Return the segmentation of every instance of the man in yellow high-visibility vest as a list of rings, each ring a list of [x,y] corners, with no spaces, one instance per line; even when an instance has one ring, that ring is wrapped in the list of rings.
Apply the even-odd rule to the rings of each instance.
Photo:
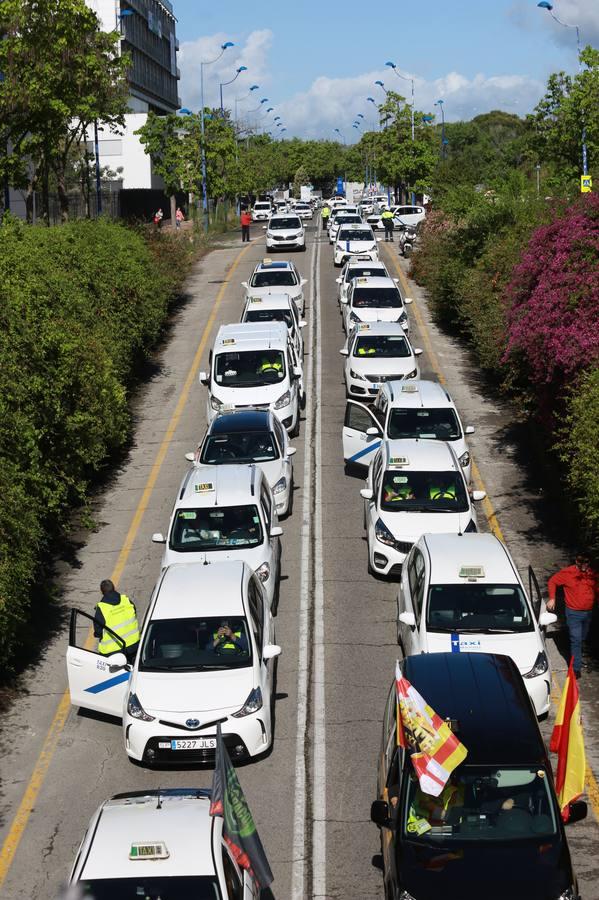
[[[134,661],[138,649],[140,637],[140,630],[135,606],[128,596],[117,592],[112,581],[105,578],[101,583],[100,588],[102,596],[95,609],[94,616],[94,635],[99,639],[98,652],[106,656],[120,651],[125,653],[129,661]],[[124,647],[115,639],[115,634],[124,642]]]

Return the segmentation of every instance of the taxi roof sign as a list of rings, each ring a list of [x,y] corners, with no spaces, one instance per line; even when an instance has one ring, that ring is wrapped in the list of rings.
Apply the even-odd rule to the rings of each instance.
[[[485,571],[483,566],[472,566],[462,565],[459,570],[459,577],[464,578],[481,578],[485,576]]]
[[[263,264],[265,265],[269,265],[272,263],[272,259],[270,258],[263,258]]]
[[[165,843],[161,841],[146,843],[135,843],[131,844],[129,855],[129,860],[161,860],[168,859],[170,855]]]
[[[409,393],[414,393],[418,391],[418,386],[415,384],[402,384],[401,389],[402,392]]]
[[[394,466],[405,466],[409,465],[409,458],[404,456],[400,456],[396,457],[389,457],[389,465]]]
[[[357,323],[356,328],[356,330],[360,332],[365,331],[369,331],[371,326],[370,327],[370,323]]]
[[[194,491],[198,493],[205,492],[210,492],[215,491],[214,484],[210,482],[204,483],[198,483],[194,485]]]
[[[222,341],[223,346],[228,345],[234,345],[235,343],[235,339],[233,338],[224,338]]]
[[[255,297],[250,297],[250,303],[253,304],[259,304],[263,302],[263,298],[259,296],[253,296]]]

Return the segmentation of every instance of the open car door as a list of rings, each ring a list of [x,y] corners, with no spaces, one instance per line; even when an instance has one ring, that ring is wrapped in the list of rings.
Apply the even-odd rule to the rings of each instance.
[[[529,595],[536,619],[538,620],[542,610],[542,596],[537,577],[532,567],[529,565],[528,569],[529,587]]]
[[[96,643],[92,629],[94,620],[93,616],[73,608],[71,614],[69,645],[67,653],[67,674],[72,705],[121,718],[130,677],[130,665],[111,665],[111,656],[101,655],[90,648]],[[107,629],[118,644],[124,648],[124,643],[120,637]]]
[[[376,452],[381,445],[382,439],[382,429],[374,414],[365,404],[355,401],[347,401],[343,431],[343,454],[346,465],[368,467]],[[376,433],[368,434],[368,429],[376,429]]]

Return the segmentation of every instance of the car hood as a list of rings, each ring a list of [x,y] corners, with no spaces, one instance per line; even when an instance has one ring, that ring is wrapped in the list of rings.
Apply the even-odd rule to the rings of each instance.
[[[264,297],[273,294],[286,294],[293,298],[295,298],[301,295],[303,290],[301,285],[284,285],[278,286],[253,287],[249,287],[246,292],[248,297]]]
[[[192,715],[202,720],[202,715],[220,710],[230,709],[234,711],[242,706],[253,687],[253,666],[243,668],[215,671],[175,673],[162,673],[138,672],[130,690],[135,692],[145,711],[155,715],[176,717],[176,714]]]
[[[255,462],[254,464],[261,468],[270,486],[273,487],[280,478],[286,471],[288,462],[279,458],[268,462]],[[206,465],[200,464],[196,467],[200,469],[209,468],[213,467],[210,465]],[[233,465],[239,464],[233,459],[230,464]],[[230,463],[220,463],[224,467]]]
[[[390,308],[359,308],[355,309],[352,307],[351,311],[363,322],[397,322],[405,310],[402,307]]]
[[[514,661],[522,675],[531,670],[539,652],[542,648],[538,635],[534,631],[521,634],[480,634],[472,633],[452,635],[448,633],[442,633],[430,632],[426,634],[424,649],[429,652],[456,652],[456,647],[459,652],[474,652],[495,653],[510,656]]]
[[[224,404],[230,404],[234,407],[260,406],[267,407],[277,401],[282,394],[289,390],[289,381],[287,377],[280,382],[272,384],[245,388],[231,388],[218,385],[214,381],[214,387],[211,391],[212,396]]]
[[[175,563],[215,563],[244,560],[252,569],[257,569],[262,563],[267,552],[267,544],[266,540],[254,547],[241,547],[237,549],[233,547],[226,549],[196,552],[171,550],[167,545],[163,566]]]
[[[400,377],[405,374],[413,371],[416,366],[416,362],[413,356],[391,359],[386,358],[374,359],[366,357],[357,357],[353,356],[349,358],[349,362],[352,369],[362,374],[372,374],[390,376],[396,375]]]
[[[375,241],[370,240],[366,241],[344,240],[337,240],[335,244],[335,249],[341,251],[362,252],[375,250],[377,246]]]
[[[380,511],[379,516],[397,540],[415,543],[423,533],[455,533],[463,532],[472,517],[471,512],[467,511],[460,513],[410,512],[400,511],[394,512]]]
[[[451,900],[479,900],[483,895],[486,900],[556,900],[562,892],[571,887],[573,877],[570,858],[565,840],[556,837],[552,839],[517,841],[496,844],[463,842],[457,846],[451,843],[435,848],[403,841],[399,865],[399,878],[403,889],[416,900],[437,900],[441,897]]]

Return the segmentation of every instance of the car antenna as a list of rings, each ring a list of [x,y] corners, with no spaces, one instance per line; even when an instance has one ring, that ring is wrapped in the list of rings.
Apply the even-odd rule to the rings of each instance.
[[[161,793],[161,788],[159,787],[157,791],[157,802],[156,809],[162,809]]]
[[[208,561],[207,557],[207,553],[205,553],[205,556],[203,564],[204,566],[208,566],[210,564]]]

